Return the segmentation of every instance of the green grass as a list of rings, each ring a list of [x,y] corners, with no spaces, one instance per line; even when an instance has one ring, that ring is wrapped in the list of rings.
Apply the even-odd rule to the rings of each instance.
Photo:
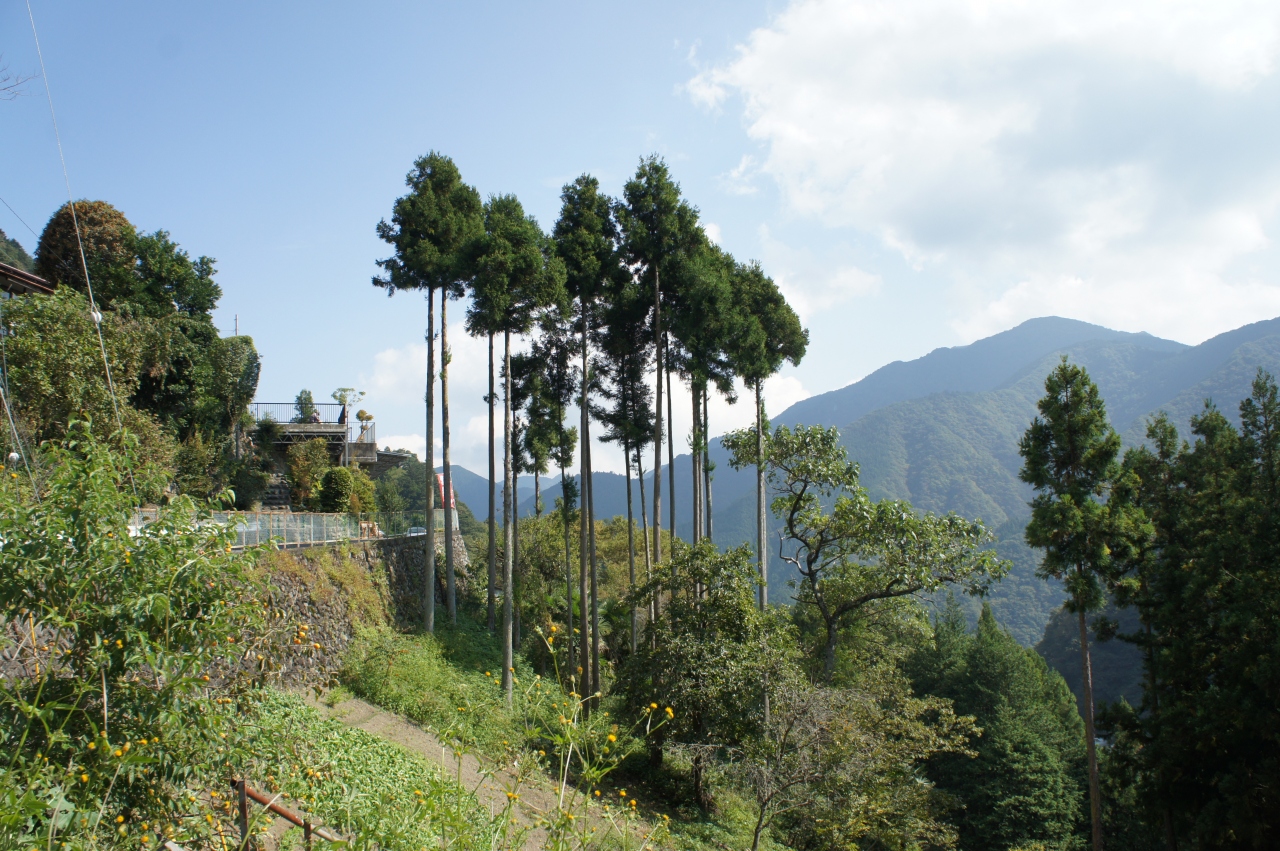
[[[284,795],[283,804],[305,810],[318,822],[354,838],[353,847],[361,847],[375,840],[381,849],[417,849],[427,846],[489,847],[501,834],[504,819],[492,817],[470,792],[460,788],[437,767],[425,759],[373,735],[325,718],[295,695],[272,691],[258,692],[257,701],[236,742],[228,744],[228,761],[258,789]],[[234,812],[222,811],[223,831],[232,830]]]

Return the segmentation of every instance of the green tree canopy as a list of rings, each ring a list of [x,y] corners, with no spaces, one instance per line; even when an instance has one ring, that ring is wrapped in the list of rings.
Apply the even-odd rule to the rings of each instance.
[[[1067,684],[1033,651],[1020,645],[996,621],[989,606],[984,604],[976,631],[969,633],[962,610],[949,594],[947,607],[936,620],[932,641],[906,661],[916,692],[951,699],[957,714],[972,715],[983,734],[969,743],[976,756],[950,754],[933,757],[927,773],[941,791],[953,797],[961,851],[1003,851],[1041,844],[1045,847],[1069,847],[1076,836],[1083,815],[1086,786],[1082,722]]]
[[[391,222],[381,220],[377,227],[378,236],[394,248],[394,256],[377,262],[384,274],[373,279],[374,285],[387,289],[389,294],[406,289],[445,289],[452,298],[462,296],[462,282],[467,276],[465,247],[483,233],[482,202],[476,190],[463,182],[455,163],[448,157],[434,151],[415,161],[413,170],[406,176],[405,182],[410,191],[395,202]]]

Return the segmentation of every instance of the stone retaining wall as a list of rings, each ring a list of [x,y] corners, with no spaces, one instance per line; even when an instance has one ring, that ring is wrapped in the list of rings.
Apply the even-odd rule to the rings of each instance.
[[[425,543],[424,537],[407,537],[280,551],[270,554],[258,564],[273,588],[271,606],[289,621],[307,626],[307,652],[291,654],[280,673],[285,683],[332,682],[359,626],[389,626],[400,629],[419,628],[423,620]],[[437,570],[437,618],[444,612],[444,567]],[[456,570],[459,596],[466,593],[469,576],[465,570]]]

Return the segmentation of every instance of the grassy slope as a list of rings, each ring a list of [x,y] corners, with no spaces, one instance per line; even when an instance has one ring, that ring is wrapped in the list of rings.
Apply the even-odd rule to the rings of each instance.
[[[398,713],[487,757],[507,760],[522,747],[540,746],[536,717],[549,701],[561,700],[562,694],[547,682],[547,688],[531,695],[514,711],[506,707],[496,677],[501,654],[497,643],[480,624],[481,611],[460,610],[458,626],[440,628],[434,636],[395,634],[385,631],[367,631],[353,651],[344,670],[344,682],[353,692],[369,702]],[[718,812],[709,819],[690,803],[684,764],[669,756],[662,770],[652,772],[643,758],[626,761],[608,787],[628,788],[653,822],[668,815],[672,847],[700,851],[749,845],[753,822],[746,806],[730,789],[718,790]],[[526,658],[516,655],[516,679],[528,694],[535,675]],[[765,841],[762,849],[781,849],[773,841]]]

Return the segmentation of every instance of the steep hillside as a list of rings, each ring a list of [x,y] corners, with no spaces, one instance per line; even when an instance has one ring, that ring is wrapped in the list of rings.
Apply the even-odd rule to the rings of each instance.
[[[34,269],[34,262],[21,244],[7,236],[4,231],[0,229],[0,262],[10,265],[29,272]]]
[[[1148,417],[1160,410],[1167,411],[1185,435],[1189,419],[1210,398],[1233,417],[1259,366],[1280,375],[1280,319],[1251,324],[1191,348],[1145,335],[1114,335],[1076,342],[1011,368],[1000,386],[977,392],[940,392],[887,405],[865,414],[842,430],[844,444],[860,466],[862,482],[876,498],[905,498],[921,509],[980,517],[997,530],[1000,553],[1014,562],[1014,573],[990,593],[996,616],[1026,645],[1039,641],[1050,614],[1063,598],[1059,589],[1034,578],[1035,557],[1021,539],[1031,492],[1018,479],[1017,441],[1033,417],[1045,376],[1063,354],[1087,367],[1106,399],[1111,419],[1129,446],[1142,442]],[[745,488],[725,505],[725,486],[718,484],[717,542],[727,546],[754,539],[754,497],[749,476],[741,474]],[[770,581],[773,599],[786,599],[789,576],[783,563],[775,557]],[[776,419],[784,423],[798,405]]]
[[[1029,320],[1009,330],[961,347],[941,348],[910,362],[892,362],[850,386],[809,398],[793,405],[775,419],[780,423],[798,423],[844,427],[867,413],[894,403],[942,392],[976,392],[994,389],[1004,384],[1028,363],[1086,341],[1130,342],[1140,346],[1170,352],[1187,348],[1182,344],[1149,335],[1115,331],[1101,326],[1061,317],[1042,317]]]

